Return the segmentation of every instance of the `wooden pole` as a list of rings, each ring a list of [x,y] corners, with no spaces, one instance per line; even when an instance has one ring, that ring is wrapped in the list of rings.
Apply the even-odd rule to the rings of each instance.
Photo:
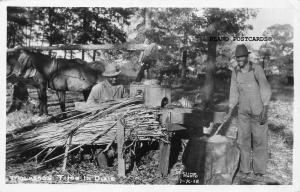
[[[159,169],[160,171],[162,176],[166,176],[168,174],[169,168],[169,161],[171,145],[172,144],[168,143],[160,142],[160,152]]]
[[[71,133],[68,138],[66,145],[64,157],[62,171],[65,171],[66,170],[67,158],[69,149],[71,144],[72,139],[72,135],[74,134]]]
[[[97,60],[96,59],[96,50],[93,50],[93,61]]]
[[[82,60],[86,59],[85,58],[85,52],[86,51],[82,50]]]
[[[117,144],[118,162],[118,176],[123,177],[125,177],[125,160],[123,154],[123,149],[124,141],[125,131],[124,127],[121,122],[121,119],[119,119],[117,125]]]
[[[162,140],[160,143],[160,147],[159,166],[159,170],[162,176],[166,176],[168,174],[169,168],[169,159],[170,155],[171,145],[170,143],[164,143]],[[171,116],[172,118],[171,112],[167,112],[162,115],[166,117],[163,117],[162,122],[164,124],[171,124],[172,121]],[[168,141],[170,140],[169,136],[167,137]]]
[[[69,45],[49,46],[37,46],[25,47],[27,46],[21,47],[16,47],[11,49],[7,49],[7,52],[12,52],[18,50],[42,50],[46,51],[55,50],[117,50],[121,49],[130,50],[144,50],[149,46],[146,44],[137,44],[129,43],[126,43],[122,44],[102,44],[78,45]]]

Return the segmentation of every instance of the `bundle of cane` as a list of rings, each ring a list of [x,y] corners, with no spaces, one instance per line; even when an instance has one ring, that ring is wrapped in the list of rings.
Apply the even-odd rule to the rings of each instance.
[[[84,113],[79,116],[70,118],[58,123],[53,123],[37,127],[34,129],[15,136],[7,140],[7,157],[9,158],[33,149],[42,148],[42,149],[57,146],[62,146],[66,143],[67,137],[71,134],[73,135],[72,142],[73,145],[79,145],[95,138],[95,135],[101,135],[101,137],[94,141],[94,144],[105,144],[110,143],[115,139],[116,131],[116,127],[114,125],[119,118],[123,117],[125,121],[125,134],[127,139],[132,135],[144,137],[164,137],[165,135],[161,129],[157,120],[155,110],[146,108],[145,106],[141,104],[141,99],[137,98],[130,98],[117,101],[108,101],[103,103],[95,110]],[[133,126],[135,130],[131,130]]]

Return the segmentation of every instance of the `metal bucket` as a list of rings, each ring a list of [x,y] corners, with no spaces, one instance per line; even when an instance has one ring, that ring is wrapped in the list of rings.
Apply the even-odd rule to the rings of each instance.
[[[171,89],[169,88],[163,87],[159,85],[153,85],[135,84],[131,84],[130,87],[130,96],[133,97],[136,95],[138,90],[140,90],[143,92],[145,103],[146,106],[153,107],[160,107],[162,104],[162,100],[164,99],[168,101],[168,103],[171,103]]]
[[[163,99],[167,99],[168,103],[171,103],[171,89],[169,88],[165,88],[158,85],[147,85],[145,91],[145,102],[146,106],[153,107],[159,107],[162,105],[162,101]]]

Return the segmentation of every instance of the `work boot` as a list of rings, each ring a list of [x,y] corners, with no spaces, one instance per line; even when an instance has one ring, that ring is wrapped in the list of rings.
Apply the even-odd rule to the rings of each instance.
[[[250,173],[246,173],[239,171],[237,174],[233,183],[240,185],[252,185],[251,177],[251,173],[249,172]]]
[[[281,184],[277,181],[263,174],[257,173],[253,175],[253,178],[252,176],[253,181],[269,185],[277,185]]]
[[[250,171],[249,173],[245,173],[240,171],[239,173],[238,171],[237,177],[241,180],[248,180],[252,177],[250,177],[251,175]]]

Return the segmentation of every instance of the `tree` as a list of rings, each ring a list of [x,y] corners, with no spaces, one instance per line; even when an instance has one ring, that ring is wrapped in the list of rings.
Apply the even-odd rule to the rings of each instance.
[[[252,26],[245,24],[247,20],[256,15],[256,10],[242,9],[208,9],[206,8],[201,10],[190,8],[151,8],[151,17],[152,25],[151,30],[146,30],[143,28],[145,19],[141,19],[141,24],[136,26],[142,35],[137,35],[138,39],[148,38],[152,42],[158,43],[164,47],[164,51],[160,52],[164,54],[160,61],[163,66],[179,67],[181,70],[180,76],[184,79],[187,65],[187,60],[194,61],[200,56],[204,54],[207,55],[207,72],[204,89],[205,95],[204,101],[209,103],[212,98],[212,95],[214,91],[214,75],[216,67],[217,47],[219,45],[223,45],[223,42],[214,41],[210,41],[208,37],[229,36],[238,36],[243,34],[248,29],[252,29]],[[145,15],[142,11],[141,15]]]
[[[17,44],[25,45],[24,39],[28,38],[32,39],[36,42],[41,42],[42,46],[45,41],[48,45],[61,44],[71,44],[75,43],[80,44],[91,44],[118,43],[126,41],[126,34],[124,31],[123,26],[129,24],[128,20],[133,13],[133,9],[113,8],[98,8],[80,7],[76,8],[68,7],[26,7],[22,8],[8,7],[8,47],[13,47]],[[94,50],[93,58],[95,59],[96,52]],[[30,31],[27,37],[26,35],[26,31]],[[84,51],[82,55],[84,56]]]
[[[276,24],[269,27],[263,32],[263,36],[270,37],[272,38],[272,41],[266,43],[261,46],[259,50],[259,54],[263,59],[263,64],[265,64],[265,59],[269,59],[272,58],[270,62],[269,63],[269,67],[274,66],[276,66],[282,73],[287,75],[288,76],[292,76],[293,74],[293,41],[292,43],[293,37],[293,28],[291,25],[287,24]]]
[[[28,25],[28,16],[26,13],[27,9],[22,7],[7,7],[7,47],[11,48],[17,46],[15,45],[21,44],[21,46],[24,42],[24,39],[25,35],[23,31],[23,28]]]
[[[293,45],[292,41],[293,37],[293,27],[289,24],[282,24],[284,25],[279,24],[275,24],[267,28],[266,31],[263,32],[263,36],[270,37],[272,37],[272,41],[271,42],[264,45],[262,47],[267,47],[271,48],[272,54],[273,55],[275,56],[279,56],[291,54],[291,53],[293,50]]]
[[[182,69],[180,75],[184,79],[187,63],[187,59],[191,57],[196,58],[195,50],[197,49],[195,45],[195,33],[201,29],[201,18],[197,17],[196,13],[196,9],[188,8],[148,8],[145,10],[139,10],[138,14],[135,19],[135,22],[141,22],[135,25],[138,31],[135,39],[139,42],[143,42],[147,38],[149,43],[156,43],[161,45],[165,48],[160,51],[161,56],[158,61],[159,66],[155,66],[158,71],[163,68],[170,67],[174,68],[174,67]],[[146,20],[151,20],[151,28],[149,29],[146,28]],[[151,14],[146,14],[148,9]],[[146,19],[145,15],[150,18],[150,19]]]
[[[252,29],[251,25],[246,24],[246,21],[252,17],[256,17],[256,10],[242,9],[225,9],[213,8],[204,9],[204,17],[205,21],[203,26],[206,30],[199,35],[207,37],[207,53],[208,57],[207,62],[207,72],[205,80],[204,91],[205,96],[203,100],[206,106],[212,104],[212,97],[214,90],[214,75],[216,67],[217,46],[219,42],[218,41],[210,40],[210,37],[231,36],[236,36],[243,35],[247,29]]]

